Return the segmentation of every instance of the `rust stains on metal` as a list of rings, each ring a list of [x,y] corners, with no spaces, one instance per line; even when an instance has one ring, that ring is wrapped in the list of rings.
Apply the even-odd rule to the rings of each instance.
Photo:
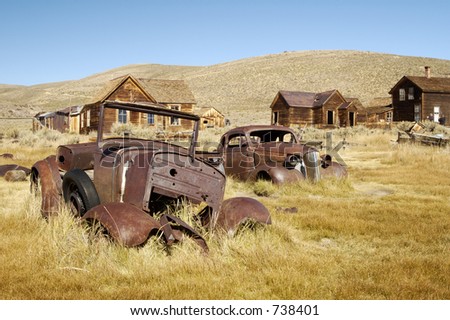
[[[246,197],[236,197],[223,201],[221,210],[215,223],[215,227],[227,231],[233,232],[241,225],[249,221],[265,224],[271,224],[271,217],[267,208],[261,203],[255,199]]]
[[[176,241],[183,241],[183,234],[184,234],[192,238],[205,252],[209,251],[207,244],[204,238],[193,228],[179,218],[175,216],[167,214],[163,214],[160,219],[164,236],[168,245],[172,245]]]
[[[62,193],[62,182],[55,156],[50,156],[45,159],[37,162],[32,166],[30,181],[31,179],[31,191],[36,194],[41,193],[42,200],[41,209],[42,215],[46,217],[57,214],[60,208],[61,197]]]
[[[88,211],[82,218],[84,220],[96,220],[102,224],[107,230],[114,240],[123,245],[128,247],[139,246],[145,243],[150,236],[157,233],[161,228],[161,224],[152,217],[134,206],[126,203],[117,203],[100,204]]]
[[[187,236],[191,238],[207,253],[208,247],[205,240],[198,231],[174,215],[162,214],[159,221],[155,217],[155,213],[167,211],[167,206],[182,200],[195,204],[206,204],[205,211],[214,223],[208,226],[232,230],[249,220],[267,224],[271,223],[269,211],[256,200],[248,198],[235,198],[223,202],[226,181],[224,168],[221,161],[213,161],[197,155],[195,151],[198,137],[199,116],[151,104],[127,103],[107,101],[99,106],[97,141],[92,143],[62,145],[58,148],[55,156],[51,156],[34,164],[31,171],[31,189],[37,193],[41,190],[42,200],[42,214],[46,217],[58,213],[63,198],[75,214],[83,220],[99,222],[114,240],[127,247],[144,245],[150,236],[158,234],[163,236],[169,246],[178,241],[182,241]],[[150,119],[155,117],[170,117],[166,120],[180,119],[184,122],[192,121],[193,127],[192,136],[186,143],[149,139],[146,134],[141,137],[131,134],[116,137],[106,130],[106,115],[119,113],[125,111],[145,115]],[[279,158],[284,161],[284,154]]]

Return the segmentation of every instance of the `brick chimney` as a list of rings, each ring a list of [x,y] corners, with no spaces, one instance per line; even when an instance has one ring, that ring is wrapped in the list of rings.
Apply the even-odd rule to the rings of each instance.
[[[426,66],[424,67],[425,71],[425,75],[427,79],[428,77],[428,80],[431,76],[431,68],[430,66]]]

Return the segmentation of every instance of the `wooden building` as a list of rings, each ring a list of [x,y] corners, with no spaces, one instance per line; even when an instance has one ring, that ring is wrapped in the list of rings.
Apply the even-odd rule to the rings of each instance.
[[[275,97],[270,107],[272,111],[271,114],[271,123],[287,126],[296,125],[304,126],[308,125],[321,128],[333,128],[343,126],[352,126],[356,125],[357,121],[356,117],[357,113],[357,102],[353,101],[347,101],[337,89],[319,93],[293,91],[279,91]]]
[[[56,130],[63,133],[69,131],[70,127],[70,122],[69,117],[70,111],[70,107],[62,110],[57,111],[53,112],[41,112],[35,115],[33,120],[33,131],[35,131],[45,127],[46,128]]]
[[[193,112],[199,116],[200,116],[200,125],[199,129],[202,130],[209,128],[213,128],[224,127],[225,122],[225,118],[223,114],[215,108],[213,107],[204,107],[203,108],[199,108]]]
[[[72,107],[70,115],[70,131],[80,133],[87,133],[93,130],[97,130],[98,124],[99,108],[100,104],[107,100],[114,101],[148,103],[158,104],[172,109],[187,112],[193,112],[196,105],[196,102],[192,93],[186,83],[182,80],[165,80],[136,78],[130,75],[128,75],[111,80],[93,101],[94,102],[81,106]],[[192,129],[192,123],[187,120],[174,117],[170,118],[157,116],[148,116],[144,114],[122,110],[106,110],[109,112],[105,114],[105,130],[109,131],[114,123],[130,123],[136,125],[146,125],[154,127],[158,130],[171,131],[183,131]]]
[[[358,112],[358,121],[361,122],[372,125],[377,124],[388,124],[392,123],[393,119],[393,113],[392,102],[391,97],[380,97],[372,99],[368,104],[367,107],[363,109]]]
[[[394,121],[418,121],[430,120],[436,122],[445,119],[449,119],[450,115],[450,78],[445,78],[431,77],[430,68],[425,66],[425,76],[403,76],[394,86],[389,93],[392,99],[393,117]]]

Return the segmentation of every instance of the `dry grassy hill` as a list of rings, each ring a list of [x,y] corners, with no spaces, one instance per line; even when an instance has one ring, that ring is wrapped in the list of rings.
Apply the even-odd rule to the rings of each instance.
[[[190,86],[200,106],[213,106],[222,111],[235,124],[254,122],[265,123],[269,118],[269,106],[278,90],[324,91],[337,88],[345,97],[357,97],[365,104],[374,97],[387,96],[390,89],[403,75],[422,75],[424,65],[432,66],[432,76],[450,77],[450,61],[435,59],[356,51],[301,51],[299,52],[288,52],[244,59],[226,63],[203,67],[157,65],[153,64],[130,65],[110,70],[78,80],[29,86],[16,86],[0,85],[0,116],[10,115],[13,108],[16,113],[31,115],[39,110],[55,110],[68,106],[87,102],[109,80],[122,75],[130,73],[138,77],[169,79],[185,79]]]

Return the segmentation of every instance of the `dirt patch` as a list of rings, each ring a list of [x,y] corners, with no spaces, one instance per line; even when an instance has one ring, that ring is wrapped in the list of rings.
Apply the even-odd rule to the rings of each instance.
[[[393,194],[396,192],[392,189],[385,186],[381,184],[373,183],[355,183],[354,185],[354,189],[358,192],[362,194],[368,195],[370,196],[381,197]]]

